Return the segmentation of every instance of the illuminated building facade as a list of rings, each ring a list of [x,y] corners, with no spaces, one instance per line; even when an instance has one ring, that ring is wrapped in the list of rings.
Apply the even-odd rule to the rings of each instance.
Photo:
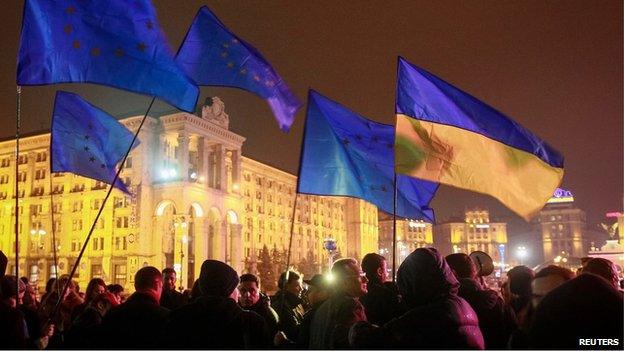
[[[507,224],[498,222],[490,222],[489,211],[476,209],[466,211],[464,222],[451,222],[438,224],[434,228],[434,246],[439,250],[442,255],[447,255],[453,253],[462,252],[468,254],[474,251],[482,251],[488,253],[496,263],[500,264],[501,260],[501,250],[507,246]]]
[[[417,248],[433,246],[433,227],[431,223],[420,220],[412,220],[397,218],[397,235],[396,233],[397,243],[396,247],[397,255],[397,268],[409,254]],[[388,268],[392,262],[393,246],[393,216],[382,212],[379,213],[379,254],[383,255],[388,261]]]
[[[259,257],[264,247],[283,254],[287,250],[296,185],[296,176],[242,156],[244,138],[228,130],[229,118],[220,99],[210,97],[202,108],[201,117],[186,113],[176,113],[157,118],[148,117],[139,135],[140,145],[132,150],[120,177],[135,196],[129,197],[115,189],[105,206],[82,259],[76,277],[83,288],[92,277],[102,277],[108,283],[119,283],[132,290],[134,273],[143,266],[172,267],[178,271],[179,284],[188,288],[198,276],[202,262],[208,258],[225,261],[238,270],[257,272]],[[70,174],[50,174],[49,149],[49,133],[21,138],[17,166],[14,158],[15,140],[0,141],[0,249],[10,257],[8,272],[14,272],[15,242],[15,167],[18,167],[19,197],[19,276],[26,276],[43,287],[47,279],[58,274],[69,273],[107,192],[106,184]],[[336,240],[340,254],[360,259],[364,253],[378,250],[377,207],[360,200],[334,197],[300,196],[297,202],[291,262],[296,268],[303,260],[317,271],[323,267],[327,254],[323,247],[323,239],[330,236]],[[141,117],[132,117],[120,121],[133,131],[138,127]],[[58,268],[53,265],[53,246],[57,246]],[[57,241],[52,243],[52,227]]]
[[[552,260],[560,256],[585,257],[593,247],[600,247],[604,242],[604,235],[595,230],[591,230],[587,228],[585,212],[574,205],[574,199],[573,194],[569,191],[561,189],[557,189],[553,196],[535,218],[533,222],[537,230],[541,235],[543,243],[543,247],[544,261]]]

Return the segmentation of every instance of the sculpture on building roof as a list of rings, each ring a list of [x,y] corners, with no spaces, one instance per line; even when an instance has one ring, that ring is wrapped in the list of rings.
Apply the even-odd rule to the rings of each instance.
[[[202,107],[202,118],[215,124],[226,129],[230,128],[229,127],[229,116],[224,111],[225,105],[221,99],[217,97],[207,97]]]

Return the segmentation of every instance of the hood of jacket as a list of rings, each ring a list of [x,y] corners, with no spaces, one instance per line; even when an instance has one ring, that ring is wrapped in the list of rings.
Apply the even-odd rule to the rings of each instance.
[[[498,303],[499,295],[495,291],[488,289],[483,289],[475,279],[466,278],[462,278],[458,280],[460,284],[458,292],[459,296],[463,298],[470,303],[470,305],[477,308],[490,309],[494,307]]]
[[[412,252],[403,262],[399,268],[397,274],[397,284],[400,292],[406,304],[411,307],[415,307],[435,302],[440,300],[450,295],[456,295],[459,284],[452,271],[442,256],[433,248],[419,248]]]

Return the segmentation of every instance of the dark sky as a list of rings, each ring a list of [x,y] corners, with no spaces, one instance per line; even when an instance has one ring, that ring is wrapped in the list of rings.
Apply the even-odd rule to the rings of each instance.
[[[400,55],[492,105],[547,141],[566,156],[563,187],[573,191],[578,206],[585,210],[594,224],[604,219],[605,212],[622,210],[623,192],[623,138],[622,1],[577,0],[555,1],[333,1],[226,1],[154,0],[159,19],[175,51],[199,7],[205,4],[234,32],[258,48],[303,101],[310,87],[362,114],[380,122],[393,123],[396,61]],[[247,137],[243,154],[291,172],[297,171],[305,108],[300,111],[289,135],[280,132],[266,103],[253,95],[233,89],[202,87],[200,99],[216,94],[223,99],[231,119],[230,130]],[[138,114],[148,106],[149,98],[105,87],[73,84],[23,88],[22,97],[22,129],[26,133],[49,128],[54,93],[58,88],[75,92],[114,115]],[[2,27],[0,78],[0,139],[15,135],[15,68],[23,1],[5,1],[0,12]],[[519,218],[489,197],[442,186],[433,204],[439,220],[462,213],[464,209],[479,206],[489,208],[494,217],[517,222]],[[172,108],[160,102],[155,109],[162,112]]]

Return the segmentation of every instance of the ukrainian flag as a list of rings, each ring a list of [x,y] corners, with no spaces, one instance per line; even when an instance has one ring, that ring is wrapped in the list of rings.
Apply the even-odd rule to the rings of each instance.
[[[563,156],[549,145],[511,119],[475,98],[426,71],[399,57],[396,105],[395,167],[397,173],[491,195],[527,221],[542,208],[562,181],[563,173]]]

